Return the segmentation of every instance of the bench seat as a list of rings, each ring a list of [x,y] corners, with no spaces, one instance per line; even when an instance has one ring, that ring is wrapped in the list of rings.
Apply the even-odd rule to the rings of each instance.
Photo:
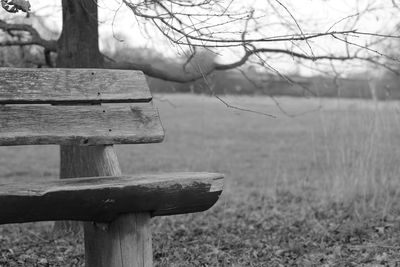
[[[19,183],[0,184],[0,224],[56,220],[68,220],[110,222],[116,219],[119,215],[128,213],[149,212],[152,216],[180,214],[203,211],[211,207],[218,199],[222,191],[223,183],[223,175],[215,173],[203,173],[167,173],[147,175],[135,175],[115,177],[97,177],[48,181],[33,181],[29,183]]]

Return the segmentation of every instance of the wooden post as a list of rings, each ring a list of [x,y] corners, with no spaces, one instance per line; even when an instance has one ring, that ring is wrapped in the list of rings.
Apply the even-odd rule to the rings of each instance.
[[[90,222],[84,223],[85,249],[85,255],[86,267],[136,267],[152,266],[151,232],[149,228],[150,214],[146,213],[123,215],[115,221],[109,224]],[[61,160],[70,164],[61,164],[61,178],[84,177],[107,176],[117,176],[121,175],[121,171],[117,157],[114,148],[111,146],[94,146],[90,147],[78,146],[62,146],[61,153]]]
[[[84,223],[85,235],[85,267],[148,267],[152,266],[152,249],[150,223],[150,215],[147,213],[140,213],[138,214],[131,214],[123,215],[109,225],[102,224],[90,223]]]

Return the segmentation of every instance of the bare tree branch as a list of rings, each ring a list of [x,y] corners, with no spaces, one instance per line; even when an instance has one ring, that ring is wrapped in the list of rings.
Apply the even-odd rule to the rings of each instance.
[[[30,25],[26,24],[18,24],[8,23],[0,19],[0,30],[1,30],[7,33],[12,37],[16,34],[20,35],[23,34],[28,34],[30,38],[28,38],[25,40],[10,40],[0,41],[0,46],[20,46],[37,45],[41,46],[50,52],[56,52],[57,48],[57,43],[53,40],[47,40],[43,39],[35,28]]]
[[[186,59],[171,65],[167,68],[148,63],[106,61],[105,67],[112,68],[141,70],[147,75],[160,79],[177,82],[189,82],[201,79],[214,71],[234,69],[249,63],[256,57],[264,68],[270,68],[269,58],[276,55],[290,57],[294,60],[313,61],[361,61],[381,65],[386,65],[384,59],[396,62],[397,58],[386,54],[386,51],[380,52],[376,46],[386,39],[399,40],[400,36],[385,32],[367,32],[363,30],[357,30],[356,23],[364,13],[371,12],[375,8],[369,5],[363,9],[337,20],[326,31],[316,32],[311,32],[303,28],[304,20],[296,18],[289,7],[280,0],[268,1],[270,10],[256,10],[251,7],[247,9],[235,9],[234,0],[225,1],[217,0],[145,0],[141,1],[121,0],[132,11],[136,18],[152,24],[173,44],[179,46],[187,55]],[[31,25],[10,23],[0,20],[0,30],[4,31],[10,37],[0,41],[0,46],[22,46],[37,45],[44,48],[44,55],[47,65],[51,63],[50,54],[57,51],[57,42],[53,40],[45,40]],[[195,59],[198,53],[199,47],[217,51],[222,48],[238,51],[236,61],[229,63],[210,62],[208,66],[200,71],[196,66]],[[317,41],[325,38],[346,46],[341,53],[330,53],[321,49],[315,50]],[[272,13],[282,19],[278,24],[288,31],[273,35],[264,33],[272,24],[259,23],[267,18]],[[361,36],[367,36],[376,39],[367,44],[359,45],[352,40]],[[351,21],[350,26],[339,29],[338,24]],[[273,7],[273,2],[279,4],[281,8]],[[20,0],[1,0],[11,3]],[[393,7],[397,6],[393,0]]]
[[[41,37],[36,29],[30,25],[26,24],[20,24],[8,23],[0,19],[0,29],[10,37],[0,40],[0,47],[15,46],[29,46],[36,45],[40,46],[44,48],[44,57],[46,65],[52,67],[53,65],[51,59],[51,53],[57,51],[57,42],[53,40],[47,40]]]
[[[146,75],[164,80],[183,83],[188,82],[192,82],[202,78],[217,70],[225,70],[234,69],[246,64],[252,55],[268,53],[267,54],[275,53],[276,54],[288,55],[292,57],[313,61],[318,60],[341,61],[351,61],[357,60],[362,61],[366,61],[371,63],[380,64],[378,61],[370,57],[346,56],[325,55],[321,56],[311,56],[284,49],[263,48],[248,50],[240,59],[235,62],[226,64],[214,63],[208,69],[201,72],[198,69],[191,72],[183,71],[182,70],[180,65],[175,66],[171,66],[167,69],[169,70],[157,68],[149,64],[141,64],[126,62],[111,62],[106,64],[107,67],[117,69],[131,69],[143,71]]]

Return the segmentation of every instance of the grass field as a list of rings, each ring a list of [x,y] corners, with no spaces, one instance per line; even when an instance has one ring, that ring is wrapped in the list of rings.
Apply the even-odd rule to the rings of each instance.
[[[153,220],[154,235],[153,240],[155,262],[157,266],[398,266],[400,259],[399,175],[400,171],[400,103],[382,103],[354,100],[278,98],[279,103],[291,116],[284,115],[270,99],[265,97],[224,97],[231,105],[275,115],[275,118],[229,108],[216,99],[204,96],[176,95],[157,95],[156,100],[166,132],[165,143],[152,145],[117,146],[123,172],[204,171],[221,172],[226,174],[225,190],[220,200],[211,210],[202,213],[159,218]],[[0,226],[0,266],[83,266],[83,250],[81,236],[68,235],[56,237],[52,236],[50,223],[33,223],[21,225]],[[26,177],[50,179],[58,175],[58,148],[54,146],[0,148],[0,176],[5,181],[24,181]]]

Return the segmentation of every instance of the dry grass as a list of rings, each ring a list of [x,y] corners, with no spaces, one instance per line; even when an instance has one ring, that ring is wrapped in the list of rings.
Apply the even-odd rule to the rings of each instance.
[[[399,137],[399,105],[395,103],[361,103],[343,105],[333,108],[328,108],[323,112],[319,112],[319,130],[315,128],[311,131],[313,147],[313,164],[317,167],[315,175],[319,178],[318,188],[322,188],[323,194],[329,202],[355,202],[359,206],[358,213],[369,213],[373,210],[380,210],[382,217],[386,216],[398,198],[398,178],[400,167],[397,161],[400,155],[400,151],[396,143]]]
[[[310,266],[320,265],[335,266],[367,264],[395,263],[399,260],[398,235],[398,180],[400,151],[398,147],[400,120],[398,103],[375,103],[350,100],[327,100],[280,98],[279,102],[289,113],[300,115],[292,118],[283,115],[267,97],[228,97],[227,101],[238,106],[278,115],[276,119],[226,108],[218,100],[203,96],[177,95],[156,96],[166,134],[166,141],[162,144],[117,147],[124,173],[171,171],[213,171],[226,173],[226,185],[223,196],[216,206],[208,212],[196,214],[154,219],[154,246],[156,263],[160,266],[285,266],[289,265]],[[21,226],[2,226],[0,233],[0,252],[4,260],[0,263],[11,267],[22,255],[29,256],[22,260],[27,267],[30,259],[35,265],[43,258],[52,266],[82,266],[82,243],[68,236],[62,239],[52,239],[48,229],[42,224],[29,224]],[[26,176],[49,179],[58,175],[58,152],[56,147],[42,147],[0,148],[1,178],[23,182]],[[16,229],[17,235],[9,229]]]

